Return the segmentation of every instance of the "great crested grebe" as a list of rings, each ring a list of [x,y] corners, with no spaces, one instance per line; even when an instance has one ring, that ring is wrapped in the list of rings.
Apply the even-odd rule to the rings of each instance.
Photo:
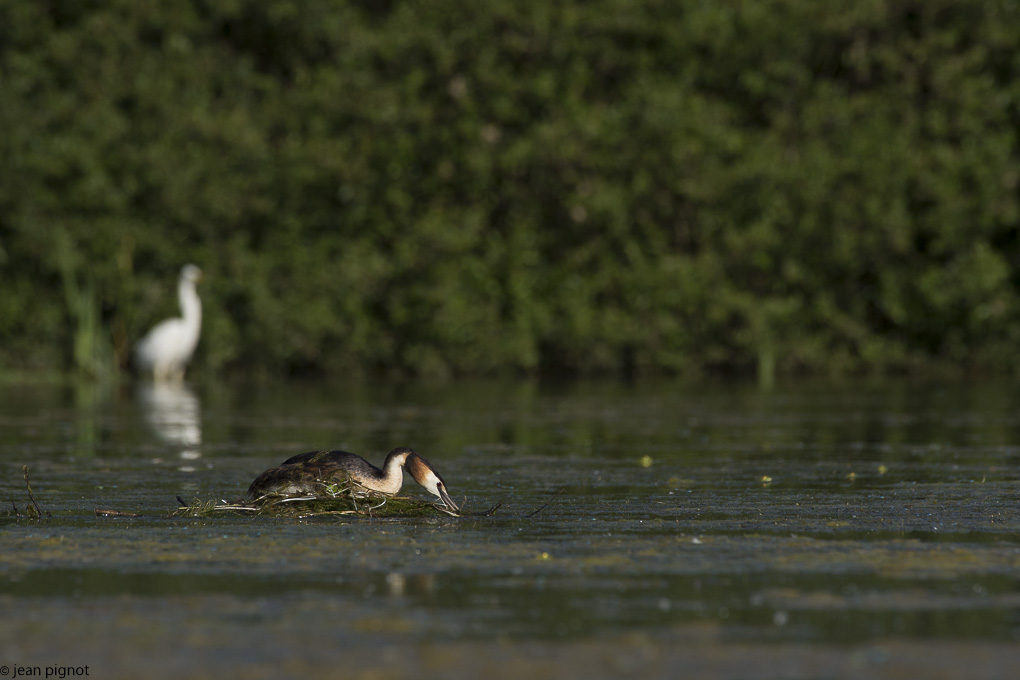
[[[364,489],[385,494],[396,494],[403,484],[403,471],[405,467],[418,484],[440,499],[450,510],[459,511],[458,507],[449,496],[445,482],[429,462],[410,448],[400,447],[389,451],[381,470],[356,454],[338,450],[310,452],[293,456],[279,466],[266,470],[253,481],[248,490],[248,496],[257,498],[270,493],[320,495],[324,484],[345,482],[349,479]]]

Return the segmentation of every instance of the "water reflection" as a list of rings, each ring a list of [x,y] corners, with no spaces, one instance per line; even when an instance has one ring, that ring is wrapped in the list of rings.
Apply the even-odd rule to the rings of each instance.
[[[194,460],[202,456],[199,448],[202,442],[201,418],[201,404],[196,394],[184,384],[163,384],[145,383],[139,385],[136,392],[146,423],[163,442],[180,447],[179,455],[184,460]],[[191,468],[181,468],[190,471]]]
[[[437,589],[436,575],[431,573],[415,574],[410,576],[396,571],[385,574],[386,592],[391,596],[399,598],[409,595],[422,596],[435,594]]]

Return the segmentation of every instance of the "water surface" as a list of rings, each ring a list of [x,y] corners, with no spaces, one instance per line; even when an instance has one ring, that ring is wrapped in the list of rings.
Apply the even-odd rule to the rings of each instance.
[[[195,385],[176,388],[3,385],[0,394],[0,605],[0,663],[13,667],[88,666],[92,677],[454,677],[960,677],[1010,677],[1020,658],[1020,387],[970,384],[800,385],[768,391],[733,385],[481,382],[440,385]],[[295,453],[341,447],[380,462],[390,447],[411,445],[433,462],[469,513],[501,504],[492,516],[389,518],[171,517],[177,499],[235,500],[258,473]],[[44,520],[29,520],[22,466],[26,465]],[[139,517],[97,518],[96,507],[134,513]],[[409,480],[404,492],[427,496]]]

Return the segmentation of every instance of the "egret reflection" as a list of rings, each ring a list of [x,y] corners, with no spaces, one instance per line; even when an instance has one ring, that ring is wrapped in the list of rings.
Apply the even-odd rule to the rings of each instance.
[[[163,442],[180,447],[179,456],[185,460],[195,460],[201,456],[199,449],[202,441],[200,401],[196,394],[183,383],[142,383],[137,386],[137,397],[142,406],[145,420],[154,432]]]

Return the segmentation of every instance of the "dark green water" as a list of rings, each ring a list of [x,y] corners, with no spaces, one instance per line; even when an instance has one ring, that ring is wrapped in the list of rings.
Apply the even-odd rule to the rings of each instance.
[[[803,385],[763,392],[749,386],[697,386],[657,383],[463,383],[448,385],[335,386],[276,384],[237,389],[214,385],[177,390],[0,385],[0,661],[9,671],[89,666],[89,677],[203,678],[208,677],[501,678],[642,677],[799,678],[836,677],[1011,677],[1020,660],[1020,386],[967,384]],[[502,503],[493,516],[397,519],[236,517],[174,518],[175,499],[232,500],[258,473],[293,454],[317,448],[345,448],[378,462],[397,445],[411,445],[436,465],[462,508],[477,513]],[[27,463],[44,521],[21,518],[28,501],[21,470]],[[132,518],[97,518],[96,507],[140,514]],[[410,480],[404,492],[426,497]]]

